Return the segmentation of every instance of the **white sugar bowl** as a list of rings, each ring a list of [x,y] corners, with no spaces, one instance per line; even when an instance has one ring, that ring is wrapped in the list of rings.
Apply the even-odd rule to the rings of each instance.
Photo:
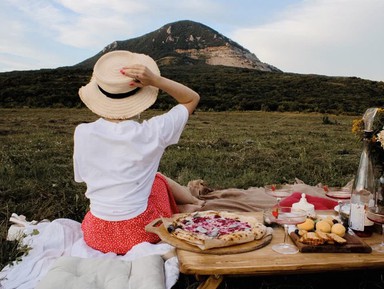
[[[300,201],[296,203],[292,204],[292,211],[298,210],[302,210],[306,211],[308,216],[314,217],[315,215],[315,209],[313,204],[307,202],[306,195],[305,193],[302,193]]]

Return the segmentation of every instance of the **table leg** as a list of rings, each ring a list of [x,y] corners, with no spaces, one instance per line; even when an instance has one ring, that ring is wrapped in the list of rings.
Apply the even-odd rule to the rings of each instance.
[[[221,275],[210,275],[207,279],[200,284],[197,289],[214,289],[218,288],[218,287],[222,281],[223,280],[223,276]]]

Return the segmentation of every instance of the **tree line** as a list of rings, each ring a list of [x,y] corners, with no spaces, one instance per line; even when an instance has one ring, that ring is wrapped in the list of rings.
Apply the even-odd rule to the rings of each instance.
[[[199,65],[181,65],[179,66],[165,66],[160,68],[163,75],[187,85],[197,91],[201,96],[199,109],[205,111],[254,110],[277,111],[298,111],[328,113],[363,113],[367,107],[377,106],[382,107],[384,103],[384,82],[371,81],[355,77],[334,77],[319,75],[308,75],[278,72],[265,72],[249,69],[219,66]],[[0,73],[0,106],[4,108],[21,107],[83,107],[78,95],[78,89],[89,81],[92,73],[91,69],[68,67],[27,71],[17,71]],[[160,92],[159,99],[152,108],[158,109],[166,109],[175,103],[171,99]]]

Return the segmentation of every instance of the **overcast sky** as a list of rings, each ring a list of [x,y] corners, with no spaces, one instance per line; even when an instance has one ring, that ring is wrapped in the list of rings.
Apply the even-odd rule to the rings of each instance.
[[[384,0],[195,0],[25,0],[0,0],[0,72],[69,66],[76,64],[96,54],[109,44],[116,40],[125,40],[141,36],[157,29],[168,23],[180,20],[192,20],[206,25],[238,43],[253,53],[263,62],[269,63],[286,72],[335,76],[352,76],[384,82]]]

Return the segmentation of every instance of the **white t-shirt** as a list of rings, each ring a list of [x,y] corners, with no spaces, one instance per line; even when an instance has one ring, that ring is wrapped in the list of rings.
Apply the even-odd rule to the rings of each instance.
[[[144,212],[147,207],[147,202],[159,164],[161,158],[166,147],[178,142],[189,116],[188,110],[182,105],[177,105],[168,112],[150,119],[141,123],[132,120],[128,120],[116,123],[105,120],[101,118],[94,122],[81,124],[75,129],[74,138],[74,174],[76,182],[85,182],[87,186],[86,197],[90,199],[90,209],[93,215],[104,220],[115,221],[130,219]]]

